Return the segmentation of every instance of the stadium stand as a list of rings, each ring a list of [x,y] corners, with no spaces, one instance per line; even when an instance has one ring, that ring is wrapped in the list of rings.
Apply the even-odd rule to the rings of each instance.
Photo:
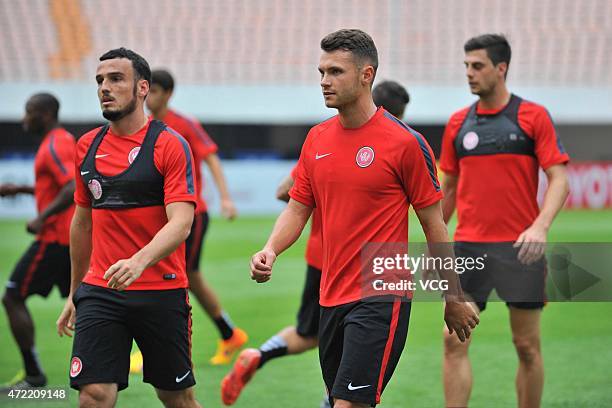
[[[160,0],[153,3],[146,0],[123,1],[119,0],[0,0],[0,32],[4,40],[0,44],[0,81],[85,80],[95,66],[95,56],[113,46],[125,45],[137,48],[156,65],[163,64],[185,83],[208,85],[310,84],[318,75],[311,62],[318,59],[317,43],[323,35],[342,26],[360,27],[371,33],[377,44],[381,55],[381,75],[420,84],[450,85],[463,84],[463,71],[457,68],[463,41],[476,33],[503,31],[511,39],[517,59],[509,72],[516,84],[546,86],[612,86],[612,71],[605,69],[612,64],[612,2],[605,0],[589,0],[578,2],[567,0],[516,1],[490,0],[453,1],[433,0],[400,1],[396,0],[359,2],[358,8],[353,1],[294,0],[214,1]]]

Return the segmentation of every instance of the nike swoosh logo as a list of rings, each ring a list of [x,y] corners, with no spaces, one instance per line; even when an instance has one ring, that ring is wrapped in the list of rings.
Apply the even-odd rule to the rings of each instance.
[[[111,155],[109,154],[102,154],[98,155],[95,155],[95,158],[101,158]]]
[[[91,172],[89,171],[81,171],[80,173],[81,175],[85,175]]]
[[[190,374],[190,369],[186,374],[181,377],[178,377],[178,375],[175,379],[176,383],[180,383],[181,382]]]
[[[327,156],[331,155],[333,153],[329,153],[321,155],[320,155],[317,153],[315,157],[316,160],[318,160]]]
[[[350,390],[351,391],[360,389],[370,387],[371,385],[356,386],[352,386],[352,382],[348,384],[348,390]]]

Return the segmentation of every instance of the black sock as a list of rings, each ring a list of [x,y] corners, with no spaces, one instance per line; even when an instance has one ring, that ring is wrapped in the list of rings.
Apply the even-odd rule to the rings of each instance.
[[[278,335],[275,335],[265,342],[259,349],[261,353],[261,359],[258,368],[262,367],[266,362],[272,359],[286,355],[288,352],[288,347],[286,342],[283,338]]]
[[[37,376],[43,374],[42,369],[38,360],[38,356],[34,347],[30,349],[20,349],[23,358],[26,374],[26,376]]]
[[[223,311],[219,318],[213,319],[220,333],[223,340],[227,340],[232,337],[233,334],[234,326],[231,320],[227,314]]]

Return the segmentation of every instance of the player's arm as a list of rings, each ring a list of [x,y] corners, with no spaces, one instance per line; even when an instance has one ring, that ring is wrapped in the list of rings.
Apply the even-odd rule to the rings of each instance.
[[[70,228],[70,248],[71,270],[71,280],[70,293],[67,299],[63,310],[56,323],[59,336],[68,335],[70,338],[74,329],[75,315],[75,309],[72,299],[75,292],[89,268],[92,246],[92,219],[91,208],[82,207],[77,204]]]
[[[547,233],[554,219],[563,206],[569,193],[569,183],[565,164],[556,164],[544,170],[548,180],[548,186],[546,190],[542,207],[538,216],[529,228],[526,229],[518,238],[514,246],[520,248],[518,255],[519,260],[526,264],[530,264],[540,259],[545,250],[545,244],[547,240]]]
[[[293,186],[294,182],[293,178],[290,173],[283,179],[277,188],[276,193],[276,197],[277,199],[285,202],[289,202],[290,197],[289,192]]]
[[[0,185],[0,197],[7,197],[14,196],[18,194],[34,194],[34,187],[30,185],[19,185],[11,183],[5,183]]]
[[[445,294],[445,320],[450,333],[456,332],[457,335],[462,342],[471,335],[471,329],[474,329],[479,322],[479,318],[469,304],[464,299],[459,280],[453,269],[447,269],[443,268],[439,273],[441,278],[448,281],[448,289]],[[454,252],[449,241],[448,231],[442,216],[442,209],[439,201],[423,208],[415,210],[427,239],[430,256],[437,258],[445,259],[449,257],[454,258]]]
[[[443,219],[445,224],[447,224],[451,218],[455,210],[456,206],[456,196],[458,181],[458,175],[449,173],[444,173],[442,181],[442,190],[444,194],[444,197],[442,201],[442,205]]]
[[[27,223],[27,231],[34,234],[38,233],[42,228],[44,221],[49,217],[63,211],[72,205],[74,199],[75,183],[73,179],[65,184],[52,202],[35,218]]]
[[[189,235],[194,217],[194,205],[190,202],[174,202],[166,205],[166,212],[168,221],[157,233],[150,242],[130,258],[120,260],[111,266],[104,274],[104,279],[108,279],[108,287],[120,290],[124,290],[139,277],[145,269],[155,264],[175,251],[181,243],[185,241]]]
[[[251,278],[259,283],[267,282],[271,278],[272,266],[277,256],[289,247],[298,239],[312,212],[312,208],[303,204],[296,200],[290,199],[288,204],[278,218],[275,224],[272,232],[266,244],[262,250],[253,255],[250,262]]]
[[[459,174],[459,164],[456,153],[454,142],[462,122],[464,116],[459,117],[455,113],[449,120],[445,128],[443,136],[439,163],[440,169],[444,172],[442,180],[442,189],[444,196],[442,203],[443,219],[447,225],[456,208],[456,196]]]
[[[221,209],[223,216],[230,220],[235,218],[237,214],[236,208],[230,195],[225,176],[224,175],[220,159],[216,153],[212,153],[205,156],[204,160],[209,168],[212,176],[221,198]]]

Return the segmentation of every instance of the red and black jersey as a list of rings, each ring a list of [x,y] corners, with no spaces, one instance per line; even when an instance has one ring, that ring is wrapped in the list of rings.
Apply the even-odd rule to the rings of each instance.
[[[36,154],[34,163],[35,169],[35,179],[34,192],[38,213],[44,211],[55,198],[66,184],[74,179],[74,160],[76,141],[72,134],[61,128],[55,128],[45,136]],[[63,245],[68,245],[70,224],[74,210],[74,205],[47,218],[44,222],[43,226],[36,239],[45,242],[56,242]]]
[[[537,201],[538,173],[539,167],[546,169],[554,165],[568,163],[569,157],[562,145],[549,114],[544,107],[512,95],[508,105],[494,110],[484,110],[476,103],[453,114],[449,120],[443,136],[440,167],[444,172],[459,176],[456,199],[458,221],[454,241],[481,242],[502,242],[515,241],[521,233],[531,225],[539,213]]]
[[[349,303],[361,298],[362,247],[370,243],[408,243],[408,211],[411,204],[417,210],[441,201],[442,195],[436,173],[434,154],[423,137],[380,107],[370,120],[361,127],[353,129],[344,128],[336,116],[311,129],[302,148],[294,185],[290,192],[291,197],[305,205],[316,208],[320,211],[323,249],[323,272],[321,280],[320,305],[333,306]]]
[[[92,235],[92,252],[89,270],[82,282],[106,287],[107,281],[103,279],[104,272],[118,260],[129,258],[150,242],[157,233],[168,221],[165,206],[174,202],[186,202],[197,203],[193,162],[190,148],[186,140],[172,129],[165,129],[158,136],[153,146],[153,165],[161,177],[162,202],[142,207],[128,205],[110,209],[107,205],[92,209],[93,230]],[[94,153],[96,171],[106,177],[112,178],[127,173],[133,164],[137,163],[140,150],[145,148],[144,142],[151,120],[135,134],[116,136],[109,128]],[[188,286],[185,268],[185,246],[183,242],[174,252],[146,270],[127,290],[155,290],[184,288]],[[78,141],[75,165],[77,171],[82,172],[76,183],[75,200],[76,204],[82,207],[91,207],[97,198],[102,198],[104,193],[102,183],[91,182],[86,185],[83,178],[89,176],[88,169],[83,169],[83,162],[101,128],[97,128],[87,133]]]

